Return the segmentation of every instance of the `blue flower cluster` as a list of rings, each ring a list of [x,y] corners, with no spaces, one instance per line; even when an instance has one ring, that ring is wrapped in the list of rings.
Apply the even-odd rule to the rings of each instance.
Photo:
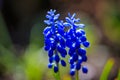
[[[63,25],[62,26],[62,21],[59,21],[58,19],[60,15],[61,14],[55,14],[56,10],[51,10],[47,12],[46,18],[48,18],[48,20],[44,20],[44,22],[49,26],[45,28],[43,33],[44,35],[44,40],[45,38],[44,43],[45,44],[44,48],[47,52],[48,50],[49,61],[48,68],[50,68],[54,67],[54,72],[58,72],[59,68],[58,70],[58,66],[59,62],[62,66],[66,66],[66,62],[62,59],[61,60],[61,56],[62,58],[66,58],[65,57],[67,54],[67,52],[65,48],[66,47],[64,38],[62,36],[64,32]]]
[[[69,49],[68,53],[70,57],[69,61],[70,65],[70,70],[71,68],[70,73],[72,75],[74,75],[76,70],[80,70],[81,68],[82,67],[82,71],[85,73],[87,73],[88,70],[87,69],[85,66],[82,66],[81,67],[82,62],[86,62],[87,60],[86,52],[85,48],[89,47],[90,44],[87,40],[85,31],[83,29],[85,25],[83,24],[76,24],[80,22],[80,19],[76,19],[74,18],[76,14],[70,15],[69,13],[67,18],[66,16],[66,22],[67,26],[68,26],[70,27],[66,33],[66,38],[67,36],[66,41],[66,45]]]
[[[44,20],[44,22],[48,25],[44,30],[43,35],[44,33],[44,49],[49,52],[48,53],[49,59],[48,68],[52,68],[53,67],[55,73],[59,71],[58,64],[61,64],[62,66],[66,66],[66,62],[62,59],[65,58],[67,54],[70,56],[69,62],[70,64],[70,73],[72,76],[74,75],[76,70],[80,70],[82,67],[82,71],[85,73],[87,73],[88,72],[87,67],[82,65],[82,62],[86,62],[87,60],[86,52],[85,48],[89,47],[90,43],[87,40],[85,31],[83,29],[85,25],[84,24],[80,24],[80,19],[78,18],[77,20],[75,17],[76,14],[74,13],[72,16],[69,12],[68,15],[69,16],[65,18],[65,22],[62,22],[64,21],[58,19],[60,15],[61,14],[55,14],[56,10],[52,10],[52,8],[49,12],[48,10],[46,17],[49,20]],[[68,52],[66,51],[66,47],[69,48]]]

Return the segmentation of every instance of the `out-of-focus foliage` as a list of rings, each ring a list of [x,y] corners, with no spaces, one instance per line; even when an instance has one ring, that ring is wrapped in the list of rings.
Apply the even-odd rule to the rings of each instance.
[[[108,80],[108,76],[114,64],[114,60],[113,59],[109,59],[105,65],[103,71],[101,75],[100,80]]]
[[[107,36],[108,36],[111,41],[112,39],[112,41],[120,44],[119,39],[120,41],[120,35],[119,37],[120,33],[120,30],[119,32],[120,28],[120,10],[117,9],[114,3],[113,5],[109,4],[107,7],[108,7],[108,9],[106,8],[103,15],[102,19],[103,27]]]
[[[119,67],[118,77],[117,75],[117,80],[120,80],[120,69]]]
[[[119,6],[120,8],[119,4],[120,2],[116,0],[117,1],[113,0],[110,1],[105,0],[97,2],[96,9],[96,13],[94,14],[98,20],[100,24],[100,25],[102,28],[102,32],[103,32],[105,36],[108,36],[106,37],[110,39],[109,40],[115,43],[119,43],[120,44],[119,42],[120,38],[119,34],[120,36],[120,30],[119,32],[120,28],[120,13]]]
[[[7,47],[9,46],[10,47],[12,45],[9,33],[6,27],[6,25],[4,21],[4,19],[0,11],[0,45],[3,45]]]
[[[12,69],[16,64],[16,60],[17,60],[13,54],[12,55],[12,51],[1,45],[0,46],[0,64],[1,64],[6,68],[4,69],[8,70],[8,72],[12,70]]]
[[[47,64],[47,58],[45,53],[41,48],[41,50],[36,48],[36,46],[33,46],[29,48],[26,52],[24,58],[24,62],[20,62],[23,64],[27,79],[28,80],[41,80],[44,78],[41,76],[45,75],[47,67],[46,68]]]
[[[43,38],[43,29],[45,28],[45,24],[43,23],[43,19],[45,19],[45,13],[43,12],[41,12],[41,14],[36,20],[35,18],[35,23],[32,28],[30,36],[30,45],[37,46],[39,46],[39,48],[43,47],[44,43],[42,42],[44,41]]]

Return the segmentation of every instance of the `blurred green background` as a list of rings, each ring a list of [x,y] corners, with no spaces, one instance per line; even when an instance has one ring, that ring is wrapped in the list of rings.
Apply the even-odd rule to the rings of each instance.
[[[46,12],[51,9],[56,9],[59,14],[60,12],[61,16],[60,18],[64,20],[64,17],[68,15],[67,14],[68,12],[72,13],[76,13],[79,18],[81,19],[81,23],[83,23],[86,25],[85,29],[88,39],[91,43],[91,47],[87,50],[88,59],[87,63],[83,63],[88,66],[89,71],[88,74],[83,74],[80,70],[79,72],[79,76],[81,80],[120,80],[120,62],[119,64],[120,58],[120,0],[0,0],[0,80],[55,80],[52,71],[47,68],[48,59],[47,54],[48,53],[43,50],[43,44],[44,46],[43,39],[44,41],[42,32],[43,30],[46,26],[43,22],[45,19]],[[70,77],[69,72],[69,64],[68,66],[64,68],[60,67],[60,72],[61,80],[75,80]],[[66,61],[68,61],[67,58]]]

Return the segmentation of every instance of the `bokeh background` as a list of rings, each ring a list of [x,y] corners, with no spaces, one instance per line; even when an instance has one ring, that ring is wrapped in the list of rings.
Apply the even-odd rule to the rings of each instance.
[[[83,74],[80,70],[79,72],[79,76],[81,80],[120,80],[120,75],[119,71],[120,65],[120,0],[0,0],[0,80],[55,80],[52,71],[47,68],[48,59],[47,54],[48,53],[43,50],[43,44],[44,46],[43,39],[43,33],[42,35],[43,30],[46,26],[44,23],[46,12],[51,9],[56,9],[59,14],[60,12],[61,16],[60,18],[64,20],[64,17],[68,15],[67,14],[68,12],[72,13],[76,13],[79,18],[81,19],[81,23],[83,23],[86,25],[85,29],[88,39],[91,43],[91,47],[87,50],[88,59],[87,63],[84,64],[87,65],[89,70],[88,74]],[[72,79],[69,74],[69,66],[65,68],[60,67],[61,79],[62,80],[72,80]]]

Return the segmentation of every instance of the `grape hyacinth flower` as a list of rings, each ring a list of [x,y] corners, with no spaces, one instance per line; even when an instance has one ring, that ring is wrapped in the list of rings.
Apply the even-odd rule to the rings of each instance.
[[[71,16],[69,12],[68,17],[66,17],[66,23],[65,21],[66,26],[69,26],[69,28],[67,32],[66,33],[66,45],[69,49],[68,53],[70,57],[69,61],[70,65],[70,73],[73,77],[73,74],[74,76],[76,69],[77,71],[81,69],[82,66],[82,69],[83,73],[87,73],[88,72],[87,67],[82,65],[82,62],[86,62],[87,60],[86,52],[85,48],[89,47],[90,44],[87,40],[85,31],[83,29],[85,25],[83,24],[76,24],[80,22],[80,19],[79,18],[77,19],[74,18],[76,14],[75,13],[72,15]]]
[[[80,23],[80,19],[78,17],[76,20],[75,15],[76,15],[75,12],[72,16],[69,12],[68,15],[69,16],[65,18],[65,22],[62,22],[64,21],[58,19],[60,15],[61,14],[55,14],[56,12],[56,10],[52,10],[48,11],[46,17],[49,20],[44,20],[44,21],[48,26],[45,28],[43,32],[44,36],[44,48],[47,52],[48,50],[48,55],[49,59],[48,68],[53,68],[55,73],[59,71],[58,65],[59,63],[63,66],[66,66],[66,62],[62,59],[65,58],[67,54],[71,57],[69,58],[70,70],[70,75],[74,76],[76,71],[80,70],[80,69],[84,72],[82,73],[87,73],[88,71],[87,67],[82,64],[82,63],[87,61],[86,50],[90,45],[90,44],[86,37],[86,34],[83,28],[85,27],[85,25]],[[66,46],[69,49],[67,53]]]
[[[58,19],[60,15],[61,14],[55,14],[56,10],[52,10],[52,8],[49,12],[48,10],[46,17],[48,20],[44,20],[44,22],[48,25],[44,30],[43,32],[44,36],[44,48],[47,52],[48,51],[49,60],[48,67],[48,68],[52,68],[53,66],[55,74],[57,71],[58,73],[59,68],[58,67],[59,62],[62,66],[66,66],[66,62],[62,59],[61,60],[61,56],[62,58],[66,58],[65,57],[67,54],[67,52],[65,48],[66,47],[65,45],[65,41],[63,37],[62,38],[62,34],[64,34],[64,31],[63,22],[59,20]]]

